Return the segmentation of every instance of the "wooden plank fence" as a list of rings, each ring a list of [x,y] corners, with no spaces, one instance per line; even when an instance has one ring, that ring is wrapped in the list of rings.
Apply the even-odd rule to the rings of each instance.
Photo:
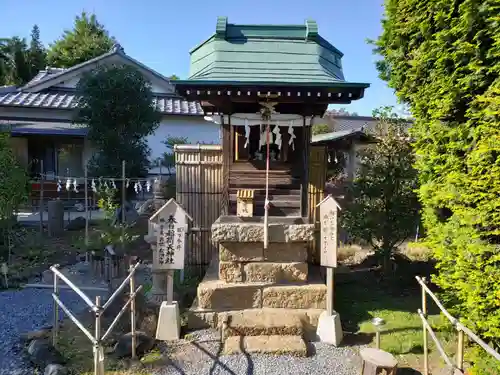
[[[193,222],[188,233],[188,248],[186,265],[208,265],[216,249],[211,241],[211,224],[223,213],[224,171],[222,149],[221,145],[176,145],[174,149],[176,166],[176,199],[193,218]],[[319,220],[315,206],[323,199],[326,174],[326,150],[324,146],[311,146],[310,151],[308,197],[309,215],[316,224],[319,232]],[[309,257],[311,262],[319,262],[319,251],[315,244],[311,244]]]

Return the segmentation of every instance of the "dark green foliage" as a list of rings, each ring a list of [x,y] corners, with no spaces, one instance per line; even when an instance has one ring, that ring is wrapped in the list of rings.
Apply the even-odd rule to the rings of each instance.
[[[55,67],[68,68],[87,61],[110,51],[115,42],[103,25],[98,22],[95,14],[88,15],[85,11],[82,14],[76,17],[73,30],[65,30],[61,38],[52,44],[48,52],[47,59],[50,66]]]
[[[167,167],[167,173],[170,174],[172,173],[175,166],[175,158],[174,149],[175,145],[180,145],[188,143],[188,137],[180,137],[168,136],[162,143],[167,147],[167,151],[163,153],[163,157],[160,162],[162,167]]]
[[[32,78],[27,50],[26,40],[18,37],[14,37],[0,40],[0,84],[5,85],[21,85],[27,82]]]
[[[424,207],[424,222],[427,232],[427,242],[438,262],[439,274],[433,280],[446,291],[446,298],[456,306],[455,313],[459,314],[469,327],[498,347],[500,343],[500,88],[500,1],[493,0],[386,0],[386,18],[383,22],[383,32],[376,43],[378,52],[384,58],[378,65],[381,75],[396,92],[400,99],[408,103],[416,121],[413,132],[421,185],[419,193]]]
[[[328,125],[329,124],[316,124],[312,126],[312,135],[316,135],[328,133],[332,131]]]
[[[28,197],[28,177],[25,169],[19,164],[11,145],[9,132],[2,131],[0,134],[0,231],[0,259],[4,260],[9,260],[12,247],[12,228],[15,223],[14,215],[23,203],[27,201]]]
[[[383,266],[387,269],[391,255],[399,244],[415,233],[416,226],[418,222],[418,212],[419,206],[415,190],[417,183],[417,174],[413,167],[414,158],[410,143],[405,134],[405,128],[406,122],[390,112],[389,107],[375,113],[379,121],[374,135],[379,141],[362,149],[358,153],[359,165],[353,182],[348,189],[349,204],[343,211],[343,225],[354,238],[371,244],[381,259]]]
[[[89,176],[121,177],[122,161],[126,160],[126,177],[141,177],[147,174],[149,164],[148,157],[150,151],[145,138],[154,133],[159,124],[160,118],[153,105],[153,96],[150,88],[150,84],[139,71],[129,66],[103,66],[84,75],[77,86],[79,98],[78,110],[74,119],[75,124],[86,124],[89,130],[88,137],[96,152],[89,163]]]
[[[40,39],[40,30],[38,26],[34,24],[31,34],[31,39],[30,46],[28,52],[28,58],[30,66],[30,73],[33,78],[38,72],[46,67],[46,51]]]
[[[31,39],[29,49],[25,39],[16,36],[11,38],[0,38],[0,85],[23,85],[30,81],[40,70],[45,68],[46,54],[44,47],[40,40],[40,31],[37,25],[34,25],[31,34]]]

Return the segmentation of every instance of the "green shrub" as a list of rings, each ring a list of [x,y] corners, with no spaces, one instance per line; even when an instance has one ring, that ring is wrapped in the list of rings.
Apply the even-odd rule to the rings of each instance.
[[[433,279],[444,291],[443,297],[466,324],[497,348],[500,344],[500,71],[500,3],[496,0],[386,0],[382,34],[376,43],[376,50],[384,59],[377,64],[382,76],[396,92],[399,98],[408,104],[416,120],[412,132],[414,139],[421,185],[419,195],[424,207],[424,222],[427,232],[426,241],[438,263],[439,274]]]

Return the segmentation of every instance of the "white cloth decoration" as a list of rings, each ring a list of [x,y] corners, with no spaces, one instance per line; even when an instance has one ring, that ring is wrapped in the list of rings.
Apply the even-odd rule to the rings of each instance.
[[[281,150],[282,144],[282,138],[279,127],[280,126],[276,125],[273,130],[272,133],[276,135],[274,142],[274,144],[276,144],[279,150]]]
[[[292,149],[293,150],[295,150],[294,145],[294,140],[296,137],[295,133],[294,135],[293,120],[288,129],[288,133],[290,136],[289,142],[288,142]]]
[[[126,188],[128,189],[130,184],[130,180],[128,179],[126,179]]]
[[[65,186],[67,191],[69,191],[71,188],[71,180],[69,179],[66,180],[66,184]]]
[[[264,125],[264,130],[262,130],[262,125],[260,128],[259,151],[263,146],[267,145],[266,144],[266,128]]]
[[[97,189],[96,184],[94,179],[92,179],[91,184],[91,188],[94,193],[97,193]]]
[[[58,180],[57,185],[57,192],[60,192],[62,189],[62,184],[61,180]]]
[[[247,148],[249,144],[250,137],[250,133],[251,129],[247,119],[245,119],[245,141],[244,148]]]
[[[151,188],[151,183],[148,179],[146,182],[146,191],[149,192]]]
[[[74,179],[73,182],[73,186],[74,192],[78,193],[78,184],[76,179]]]

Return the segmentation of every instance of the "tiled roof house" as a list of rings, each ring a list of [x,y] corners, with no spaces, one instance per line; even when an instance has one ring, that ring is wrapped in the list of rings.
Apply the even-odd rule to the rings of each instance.
[[[39,72],[32,80],[22,87],[9,86],[0,88],[0,124],[10,128],[13,136],[12,140],[19,158],[34,168],[33,173],[39,173],[33,160],[44,160],[45,173],[61,174],[63,169],[72,169],[76,175],[83,172],[83,166],[92,153],[91,146],[85,138],[87,132],[85,127],[72,125],[72,119],[77,102],[75,88],[82,74],[93,69],[99,65],[124,64],[135,66],[150,82],[154,96],[154,105],[162,117],[161,123],[155,134],[148,138],[148,143],[152,151],[152,160],[160,157],[166,149],[162,141],[169,135],[178,137],[185,136],[190,142],[219,143],[219,125],[204,120],[204,113],[199,103],[194,101],[188,101],[176,94],[175,89],[168,78],[153,70],[126,54],[121,46],[117,44],[107,53],[68,69],[54,68],[49,67]],[[64,160],[60,157],[61,150],[70,151],[71,157]]]

